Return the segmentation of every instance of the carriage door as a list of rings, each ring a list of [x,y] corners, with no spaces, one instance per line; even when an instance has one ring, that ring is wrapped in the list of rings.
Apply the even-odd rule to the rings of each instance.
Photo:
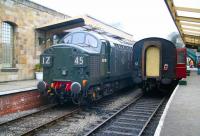
[[[147,48],[146,51],[146,56],[145,54],[146,58],[146,77],[159,77],[160,75],[160,49],[158,47],[154,46],[151,46]]]
[[[101,76],[106,77],[108,77],[110,73],[110,43],[106,41],[104,41],[102,42],[101,53],[101,64],[100,68]]]
[[[186,48],[177,48],[177,58],[176,73],[176,77],[179,78],[186,78]]]

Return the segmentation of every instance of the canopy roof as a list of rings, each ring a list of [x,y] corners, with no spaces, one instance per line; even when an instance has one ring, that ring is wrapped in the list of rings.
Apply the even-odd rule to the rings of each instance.
[[[186,1],[180,0],[165,0],[165,2],[173,19],[186,46],[186,47],[191,48],[200,48],[200,1],[196,0],[184,0]]]

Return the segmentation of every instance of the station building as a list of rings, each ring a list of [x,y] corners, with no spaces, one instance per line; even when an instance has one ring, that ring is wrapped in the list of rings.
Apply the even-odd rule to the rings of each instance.
[[[35,28],[51,23],[55,23],[59,21],[64,19],[69,18],[69,16],[58,12],[48,8],[35,3],[28,0],[1,0],[0,3],[0,82],[18,80],[34,79],[34,67],[37,62],[38,64],[38,57],[44,47],[38,44],[39,40],[36,36]]]
[[[120,40],[124,40],[128,42],[134,42],[132,35],[125,32],[94,18],[88,15],[73,17],[73,18],[66,15],[45,7],[35,3],[28,0],[4,0],[0,2],[0,34],[1,32],[0,41],[0,82],[21,80],[34,79],[34,69],[35,65],[39,63],[39,57],[43,50],[53,44],[56,44],[63,36],[72,31],[82,30],[95,31],[99,33],[103,33],[112,37],[119,38]]]

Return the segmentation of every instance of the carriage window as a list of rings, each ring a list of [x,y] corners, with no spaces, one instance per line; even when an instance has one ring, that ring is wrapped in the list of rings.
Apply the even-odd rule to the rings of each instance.
[[[86,42],[85,43],[90,46],[93,47],[97,47],[98,42],[97,41],[93,36],[87,35],[86,38]]]
[[[180,63],[184,64],[185,62],[184,56],[184,52],[177,52],[178,56],[177,57],[177,63],[179,63],[180,65]]]
[[[68,36],[64,39],[64,43],[71,43],[72,39],[72,36]]]
[[[77,33],[75,34],[74,34],[72,39],[72,43],[77,44],[84,43],[85,39],[85,34],[83,33]]]

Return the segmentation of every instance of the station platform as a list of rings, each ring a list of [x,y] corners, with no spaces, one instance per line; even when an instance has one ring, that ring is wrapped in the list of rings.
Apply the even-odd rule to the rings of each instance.
[[[199,136],[200,134],[200,76],[199,74],[198,76],[196,71],[192,71],[190,76],[187,77],[187,85],[178,85],[174,91],[170,99],[167,104],[155,133],[155,136]]]
[[[4,82],[0,82],[0,116],[7,115],[15,113],[17,114],[23,111],[26,111],[31,109],[40,107],[45,105],[49,103],[48,99],[46,96],[39,93],[36,86],[38,82],[37,80],[26,80],[22,81],[18,81]]]
[[[3,95],[5,95],[15,93],[26,91],[32,90],[36,89],[36,86],[38,82],[37,80],[25,80],[21,81],[17,81],[5,82],[0,82],[0,96]]]

